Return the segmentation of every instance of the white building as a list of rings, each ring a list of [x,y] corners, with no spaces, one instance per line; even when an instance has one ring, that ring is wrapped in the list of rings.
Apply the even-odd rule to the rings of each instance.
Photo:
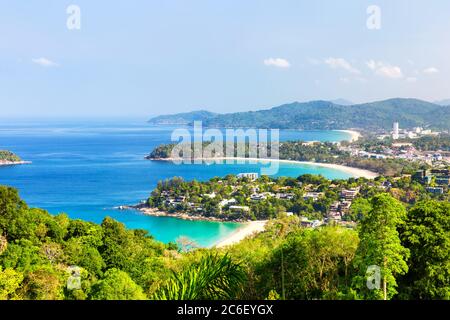
[[[231,206],[229,207],[230,211],[235,212],[249,212],[250,210],[251,209],[247,206]]]
[[[219,203],[219,207],[222,207],[234,204],[235,204],[238,202],[233,198],[229,199],[224,199]]]
[[[394,122],[393,126],[393,130],[392,137],[394,140],[398,140],[399,138],[399,124],[398,122]]]
[[[243,178],[247,178],[253,181],[258,179],[258,173],[240,173],[236,176],[241,179]]]

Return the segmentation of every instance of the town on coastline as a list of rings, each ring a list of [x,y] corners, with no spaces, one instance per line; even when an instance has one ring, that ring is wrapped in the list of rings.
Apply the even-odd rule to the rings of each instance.
[[[423,169],[412,174],[405,174],[395,177],[378,177],[374,179],[360,178],[352,178],[345,180],[329,180],[323,177],[306,174],[295,178],[283,177],[279,178],[259,177],[257,173],[241,173],[236,176],[230,175],[223,178],[214,178],[206,182],[191,181],[187,182],[177,177],[160,182],[147,200],[133,207],[148,215],[159,216],[170,216],[184,219],[240,222],[273,219],[280,215],[289,216],[295,215],[300,216],[303,226],[316,227],[325,224],[341,225],[352,228],[361,219],[365,209],[364,205],[369,195],[379,192],[392,192],[408,203],[417,201],[421,198],[438,197],[449,199],[447,192],[450,186],[450,169]]]
[[[242,173],[236,176],[217,177],[206,182],[186,182],[179,178],[161,181],[148,199],[133,207],[148,215],[159,216],[170,216],[185,219],[201,219],[215,221],[235,221],[240,222],[272,219],[281,215],[288,216],[299,215],[302,226],[314,228],[323,225],[340,225],[353,228],[367,210],[367,198],[378,192],[390,192],[408,204],[426,198],[449,199],[448,193],[450,184],[450,136],[448,132],[436,132],[419,128],[400,130],[399,123],[393,123],[393,131],[364,132],[362,136],[353,134],[351,140],[338,143],[290,141],[280,143],[280,160],[272,159],[268,160],[321,165],[347,170],[355,177],[347,180],[330,181],[322,177],[315,177],[308,175],[301,176],[296,179],[283,177],[274,179],[266,176],[259,177],[257,173]],[[146,158],[150,160],[171,160],[173,144],[157,146]],[[220,152],[215,159],[227,159]]]

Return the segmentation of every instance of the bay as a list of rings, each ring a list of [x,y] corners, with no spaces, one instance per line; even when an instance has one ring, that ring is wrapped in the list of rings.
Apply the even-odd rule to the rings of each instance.
[[[169,162],[149,161],[143,158],[157,145],[170,142],[171,133],[176,127],[158,127],[150,126],[139,120],[41,120],[0,122],[0,148],[13,151],[33,164],[7,167],[0,167],[0,184],[18,188],[23,199],[32,207],[44,208],[53,214],[66,213],[72,218],[101,223],[104,217],[109,216],[122,222],[128,227],[148,230],[157,239],[164,242],[174,241],[180,236],[187,236],[202,246],[210,246],[237,230],[242,224],[199,221],[188,221],[167,217],[149,217],[135,211],[121,211],[113,209],[120,205],[137,203],[147,197],[159,180],[178,176],[188,180],[196,179],[202,181],[218,176],[243,172],[259,172],[262,164],[204,165],[175,165]],[[329,141],[339,141],[351,138],[348,133],[335,131],[310,131],[280,130],[280,140]],[[321,174],[329,178],[349,178],[349,174],[334,169],[305,165],[282,163],[277,176],[289,176],[296,177],[304,173]]]

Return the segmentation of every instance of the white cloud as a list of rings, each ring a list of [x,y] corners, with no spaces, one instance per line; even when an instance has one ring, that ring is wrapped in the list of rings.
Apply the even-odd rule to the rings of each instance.
[[[430,67],[425,69],[422,71],[426,74],[434,74],[439,72],[440,71],[436,68],[434,67]]]
[[[38,58],[32,59],[32,62],[41,66],[46,67],[57,67],[60,65],[46,58],[42,57],[40,58]]]
[[[395,66],[379,61],[370,60],[367,63],[368,68],[372,70],[377,75],[388,78],[396,79],[403,78],[403,73],[400,67],[399,66]]]
[[[289,62],[285,59],[281,58],[269,58],[264,60],[264,64],[267,66],[272,66],[282,68],[288,68],[291,66]]]
[[[333,69],[343,69],[353,74],[360,74],[361,72],[357,69],[352,66],[349,62],[342,58],[335,58],[331,57],[327,59],[325,59],[325,63]]]

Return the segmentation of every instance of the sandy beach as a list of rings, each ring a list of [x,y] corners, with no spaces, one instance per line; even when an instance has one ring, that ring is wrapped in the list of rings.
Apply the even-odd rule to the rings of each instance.
[[[217,157],[213,158],[204,158],[201,160],[213,163],[219,161],[224,161],[229,160],[240,161],[259,162],[263,163],[274,162],[313,166],[329,168],[338,170],[349,174],[356,178],[363,177],[369,179],[373,179],[379,176],[379,174],[368,170],[351,167],[346,166],[337,164],[325,163],[312,162],[304,161],[288,160],[270,159],[248,158],[242,157]],[[180,159],[168,158],[161,159],[149,159],[155,161],[180,161]],[[190,158],[188,161],[192,161]]]
[[[335,131],[348,133],[349,134],[351,135],[350,142],[354,142],[358,140],[361,136],[362,135],[358,132],[353,130],[335,130]]]
[[[219,248],[231,245],[237,243],[241,241],[247,237],[260,232],[264,231],[267,220],[263,221],[251,221],[246,223],[240,228],[229,236],[222,240],[217,243],[215,247]]]
[[[247,222],[234,221],[243,225],[230,235],[213,245],[218,248],[228,246],[239,242],[247,237],[265,230],[265,226],[268,220],[262,220],[258,221],[245,221]],[[170,217],[187,220],[198,221],[205,221],[224,222],[223,220],[215,218],[200,216],[195,216],[189,215],[185,213],[171,213],[160,210],[156,208],[149,208],[145,207],[139,208],[131,206],[119,206],[120,210],[127,210],[129,209],[138,210],[145,215],[153,216],[158,217]]]
[[[362,177],[369,179],[373,179],[379,175],[377,173],[367,170],[356,168],[335,164],[326,163],[322,163],[302,161],[288,160],[268,159],[246,158],[239,157],[233,158],[229,158],[226,157],[222,158],[215,158],[221,160],[238,160],[242,161],[242,160],[262,162],[274,162],[296,164],[300,164],[298,165],[304,164],[306,165],[322,167],[334,169],[348,173],[357,178]]]

